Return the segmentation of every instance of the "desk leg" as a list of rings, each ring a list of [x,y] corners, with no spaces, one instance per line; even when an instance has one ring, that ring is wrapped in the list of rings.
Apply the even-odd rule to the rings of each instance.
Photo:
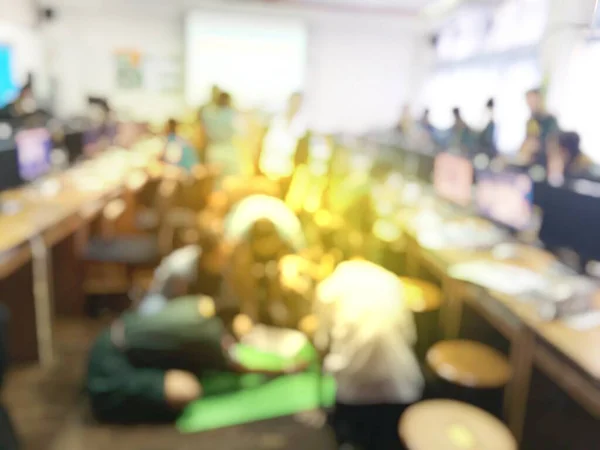
[[[33,282],[35,305],[36,328],[39,358],[41,365],[46,366],[52,363],[53,357],[52,314],[52,293],[51,260],[48,249],[44,241],[43,237],[39,236],[32,239],[31,243],[33,270]]]
[[[510,359],[513,375],[511,381],[505,390],[505,396],[504,400],[505,410],[505,417],[510,429],[520,445],[522,439],[526,414],[526,410],[530,386],[533,367],[533,355],[535,343],[535,337],[531,330],[524,327],[512,338]]]
[[[54,311],[57,315],[64,316],[77,316],[82,317],[85,313],[85,305],[83,287],[83,265],[79,259],[78,244],[80,232],[76,232],[68,236],[52,248],[51,253],[52,273],[53,287]]]
[[[442,289],[445,299],[445,304],[440,315],[440,327],[443,333],[443,337],[446,339],[458,339],[460,332],[463,307],[463,287],[461,283],[445,275],[442,279]]]

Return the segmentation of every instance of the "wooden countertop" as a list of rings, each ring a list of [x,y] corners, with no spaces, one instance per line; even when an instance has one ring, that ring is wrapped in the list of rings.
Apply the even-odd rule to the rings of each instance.
[[[503,305],[523,323],[530,328],[541,338],[548,343],[574,363],[596,383],[600,383],[600,326],[587,330],[578,330],[570,327],[560,320],[549,322],[541,320],[534,306],[525,299],[520,299],[504,294],[496,292],[489,292],[491,298]],[[491,252],[459,249],[450,249],[436,250],[420,247],[421,259],[431,268],[440,274],[446,276],[449,268],[455,264],[484,259],[493,259]],[[518,265],[538,269],[552,262],[547,253],[531,247],[529,254],[526,248],[524,261],[513,261]],[[406,234],[418,245],[417,232],[411,219],[415,215],[410,213],[403,217],[401,226]]]
[[[43,189],[30,185],[2,193],[1,200],[9,202],[13,201],[18,205],[14,214],[7,213],[0,215],[0,266],[3,266],[16,249],[27,244],[30,240],[62,225],[72,226],[74,220],[83,219],[94,211],[99,211],[105,202],[120,194],[126,185],[128,177],[139,165],[139,157],[132,152],[131,157],[123,156],[118,163],[110,155],[102,156],[96,160],[90,161],[81,166],[76,166],[47,180],[56,184],[54,192],[45,195],[41,193]],[[1,260],[4,254],[5,260]]]

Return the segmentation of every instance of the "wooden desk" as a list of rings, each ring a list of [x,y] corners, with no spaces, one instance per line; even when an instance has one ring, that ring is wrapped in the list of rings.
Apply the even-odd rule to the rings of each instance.
[[[129,170],[119,170],[110,159],[103,157],[92,163],[94,178],[88,178],[86,189],[77,176],[81,168],[70,169],[56,177],[61,189],[52,195],[44,196],[30,186],[3,193],[2,200],[15,200],[21,208],[14,214],[0,214],[0,301],[8,307],[12,317],[8,333],[12,360],[19,362],[29,362],[40,361],[43,365],[52,361],[52,319],[55,313],[64,314],[83,308],[82,274],[77,252],[79,236],[91,219],[100,212],[107,202],[123,193]]]
[[[562,389],[594,417],[600,418],[600,327],[587,331],[576,331],[559,321],[545,322],[540,319],[533,305],[526,301],[496,292],[488,292],[484,289],[453,280],[448,275],[448,268],[454,264],[492,257],[487,251],[433,250],[423,248],[418,244],[417,232],[411,225],[410,215],[402,225],[407,238],[408,265],[411,275],[418,275],[419,269],[423,268],[440,280],[447,299],[446,306],[441,317],[441,325],[446,338],[455,338],[459,334],[463,305],[467,304],[483,317],[511,343],[510,359],[514,372],[513,378],[506,390],[505,403],[506,418],[513,433],[520,439],[523,432],[529,389],[533,367],[539,368]],[[535,265],[544,264],[544,259],[540,258]]]

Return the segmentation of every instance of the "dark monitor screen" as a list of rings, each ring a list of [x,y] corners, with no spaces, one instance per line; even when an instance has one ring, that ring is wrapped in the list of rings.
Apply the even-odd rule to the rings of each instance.
[[[581,183],[567,183],[563,186],[557,187],[546,185],[545,190],[542,226],[540,232],[540,238],[545,245],[553,250],[564,248],[574,250],[585,260],[600,260],[600,242],[597,238],[598,225],[600,221],[600,194],[596,192],[591,192],[585,189],[586,181],[583,185],[584,189],[581,189]],[[566,187],[572,184],[572,188]]]
[[[448,153],[441,153],[435,157],[433,176],[433,183],[436,194],[442,198],[462,207],[467,207],[471,204],[472,198],[472,190],[474,174],[474,170],[470,161],[466,158]]]
[[[529,227],[532,219],[534,184],[530,177],[526,174],[507,171],[499,172],[488,170],[478,172],[477,177],[475,203],[479,215],[517,231],[523,231]]]
[[[19,173],[19,168],[17,150],[13,142],[2,141],[4,142],[0,142],[0,191],[11,189],[18,187],[23,183]]]
[[[50,168],[50,155],[52,148],[52,138],[48,130],[41,128],[34,128],[36,129],[21,130],[15,136],[16,143],[20,177],[24,180],[29,181],[33,180],[47,173]]]
[[[74,163],[82,157],[84,153],[84,133],[80,131],[66,132],[64,141],[68,156],[69,161],[70,165]]]

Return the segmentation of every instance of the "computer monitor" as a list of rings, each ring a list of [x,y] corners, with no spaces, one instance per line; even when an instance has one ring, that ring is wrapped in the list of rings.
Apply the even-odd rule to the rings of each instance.
[[[530,226],[533,213],[533,202],[534,184],[532,180],[527,174],[508,171],[499,171],[486,170],[477,173],[477,179],[475,201],[478,214],[514,231],[524,231]]]
[[[19,167],[17,154],[17,150],[13,142],[5,141],[0,141],[0,192],[18,187],[23,183],[19,173]]]
[[[471,204],[472,198],[472,190],[474,174],[474,170],[470,161],[466,158],[448,153],[441,153],[435,157],[433,172],[433,183],[436,194],[440,197],[462,207],[467,207]]]
[[[70,164],[74,163],[82,157],[84,152],[83,150],[84,146],[84,137],[83,132],[79,131],[70,131],[65,134],[64,142]]]
[[[26,181],[31,181],[47,173],[50,169],[50,154],[53,146],[51,134],[45,128],[33,128],[35,129],[20,130],[15,136],[19,168],[19,173],[22,179]]]

